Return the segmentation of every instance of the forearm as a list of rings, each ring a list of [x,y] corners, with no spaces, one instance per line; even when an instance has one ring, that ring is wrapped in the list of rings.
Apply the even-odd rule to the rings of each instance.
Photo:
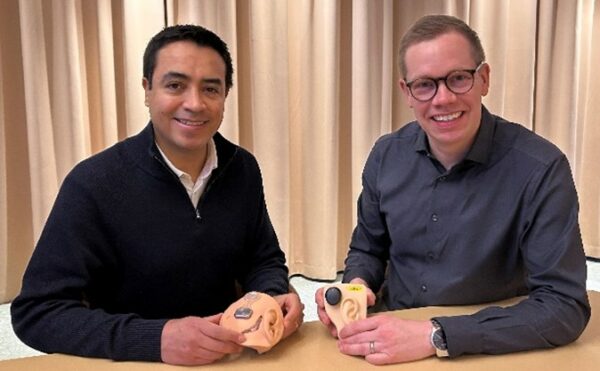
[[[470,316],[452,317],[439,319],[448,339],[448,349],[451,356],[457,356],[464,353],[503,353],[540,348],[548,348],[566,344],[575,340],[585,328],[590,316],[590,309],[585,286],[586,268],[578,222],[578,205],[576,193],[566,158],[563,154],[533,173],[524,197],[525,202],[520,215],[521,223],[516,229],[519,233],[517,241],[527,274],[525,275],[526,285],[529,290],[529,297],[517,305],[505,308],[491,307]]]
[[[489,307],[472,315],[436,318],[443,327],[447,340],[449,353],[452,358],[464,354],[499,354],[533,349],[550,348],[566,344],[575,340],[585,328],[590,316],[590,309],[587,296],[578,298],[566,297],[552,293],[536,293],[516,305],[504,308],[498,307]]]
[[[105,358],[116,360],[139,361],[160,361],[160,338],[162,329],[166,320],[146,320],[132,314],[109,314],[101,310],[92,310],[72,300],[42,300],[21,296],[12,303],[11,313],[14,330],[18,337],[26,344],[45,353],[62,353],[88,357]]]
[[[90,196],[99,194],[91,192],[70,175],[64,183],[24,275],[22,290],[11,306],[12,321],[15,332],[26,344],[47,353],[55,352],[120,360],[140,360],[151,361],[160,360],[160,336],[165,320],[145,320],[135,315],[113,313],[100,309],[108,299],[116,297],[117,286],[109,281],[121,273],[114,269],[116,262],[109,236],[102,228],[102,218],[97,211],[97,201]]]

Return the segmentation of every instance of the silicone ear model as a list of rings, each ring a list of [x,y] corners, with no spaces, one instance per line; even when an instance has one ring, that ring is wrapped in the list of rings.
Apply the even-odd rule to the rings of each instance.
[[[367,291],[364,285],[360,284],[332,284],[324,287],[323,293],[324,293],[325,310],[339,332],[344,326],[353,321],[366,318],[367,308]]]
[[[243,333],[247,339],[242,345],[254,349],[259,353],[263,353],[269,350],[280,341],[284,330],[282,310],[276,301],[269,295],[257,292],[249,292],[240,299],[229,306],[221,318],[220,325],[227,328]]]

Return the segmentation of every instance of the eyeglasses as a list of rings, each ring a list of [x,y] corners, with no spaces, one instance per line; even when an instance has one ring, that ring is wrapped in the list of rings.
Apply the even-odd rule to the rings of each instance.
[[[454,70],[444,77],[438,78],[418,78],[410,82],[405,82],[412,96],[417,100],[421,102],[425,102],[431,100],[437,93],[440,81],[443,81],[446,87],[454,94],[464,94],[470,91],[474,84],[474,75],[482,67],[485,62],[483,60],[475,69],[467,70]]]

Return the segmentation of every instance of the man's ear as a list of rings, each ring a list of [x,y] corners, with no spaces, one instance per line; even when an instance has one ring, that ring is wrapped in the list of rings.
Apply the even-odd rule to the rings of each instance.
[[[404,94],[407,104],[411,109],[412,107],[411,98],[412,98],[408,87],[405,82],[404,79],[400,78],[398,82],[398,84]]]
[[[147,78],[144,77],[142,80],[142,85],[144,89],[145,93],[145,97],[144,102],[145,106],[149,107],[149,98],[150,84]]]
[[[491,70],[489,64],[485,63],[480,69],[479,74],[481,76],[482,82],[482,96],[486,96],[488,94],[490,85],[490,72]]]

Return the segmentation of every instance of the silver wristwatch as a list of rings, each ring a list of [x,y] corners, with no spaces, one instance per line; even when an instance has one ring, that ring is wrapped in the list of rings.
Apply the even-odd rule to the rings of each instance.
[[[445,335],[443,330],[440,324],[436,320],[432,319],[431,322],[433,327],[430,338],[431,345],[435,348],[437,357],[448,357],[449,355],[447,348],[447,344]]]

